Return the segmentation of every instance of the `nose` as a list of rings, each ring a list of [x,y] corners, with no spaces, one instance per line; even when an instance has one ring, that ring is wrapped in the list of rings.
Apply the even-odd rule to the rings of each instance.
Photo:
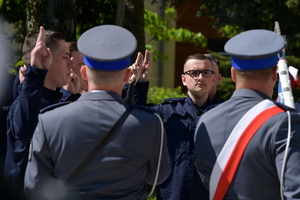
[[[203,74],[201,73],[199,73],[198,77],[195,79],[200,79],[204,78]]]
[[[75,58],[71,57],[68,62],[68,68],[71,69],[74,67],[74,59]]]

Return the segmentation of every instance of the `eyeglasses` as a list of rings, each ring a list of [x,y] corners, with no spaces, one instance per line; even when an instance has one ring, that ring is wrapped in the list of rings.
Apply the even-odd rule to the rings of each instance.
[[[196,78],[199,77],[200,74],[202,74],[202,76],[206,78],[210,78],[215,72],[211,70],[201,70],[203,71],[197,70],[190,70],[183,73],[185,76],[186,74],[192,77],[192,78]]]

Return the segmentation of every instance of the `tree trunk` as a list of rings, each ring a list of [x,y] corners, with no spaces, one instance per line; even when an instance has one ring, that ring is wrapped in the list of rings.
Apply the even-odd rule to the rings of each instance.
[[[124,27],[134,34],[136,38],[138,43],[136,51],[132,57],[132,62],[134,62],[136,58],[137,53],[140,52],[144,55],[145,49],[145,43],[144,22],[144,1],[142,0],[126,0],[125,12],[124,23]]]
[[[27,24],[27,31],[28,33],[32,31],[37,30],[40,26],[44,26],[46,29],[61,32],[65,36],[67,41],[75,41],[76,37],[76,0],[28,0]]]

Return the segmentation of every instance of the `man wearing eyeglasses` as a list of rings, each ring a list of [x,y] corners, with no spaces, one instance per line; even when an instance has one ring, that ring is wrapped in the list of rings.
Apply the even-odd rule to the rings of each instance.
[[[208,191],[203,185],[194,165],[194,151],[193,140],[195,128],[200,116],[208,110],[214,107],[216,103],[220,103],[224,101],[219,102],[211,101],[209,98],[209,94],[215,82],[215,70],[212,59],[202,54],[195,54],[188,57],[184,64],[183,74],[181,76],[182,82],[185,87],[187,87],[188,93],[187,97],[181,98],[175,98],[163,100],[162,103],[152,107],[159,113],[164,123],[164,127],[166,131],[169,151],[173,162],[173,166],[171,174],[168,179],[158,186],[157,193],[157,200],[208,200]],[[147,72],[148,68],[141,71]]]

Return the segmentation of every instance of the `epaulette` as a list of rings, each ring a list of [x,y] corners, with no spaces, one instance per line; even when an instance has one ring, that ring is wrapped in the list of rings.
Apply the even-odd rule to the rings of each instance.
[[[40,110],[40,114],[42,114],[46,112],[54,109],[68,104],[72,102],[70,101],[65,101],[67,102],[62,102],[51,105],[44,108]]]
[[[162,100],[161,103],[162,104],[176,102],[184,101],[186,98],[187,97],[177,97],[175,98],[171,98]]]
[[[139,105],[137,105],[129,104],[130,107],[135,108],[146,111],[152,113],[153,113],[156,112],[154,113],[158,112],[154,109],[150,107]]]

